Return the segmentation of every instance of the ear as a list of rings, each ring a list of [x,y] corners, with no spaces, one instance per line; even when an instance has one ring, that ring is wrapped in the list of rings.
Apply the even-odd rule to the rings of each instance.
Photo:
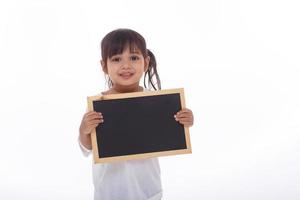
[[[102,67],[102,71],[106,74],[108,74],[107,66],[106,65],[104,61],[102,59],[100,62]]]
[[[143,60],[145,60],[144,67],[144,72],[146,72],[148,70],[150,61],[150,57],[148,56]]]

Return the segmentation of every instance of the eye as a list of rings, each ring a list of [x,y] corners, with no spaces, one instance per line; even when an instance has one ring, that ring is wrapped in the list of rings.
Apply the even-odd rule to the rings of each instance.
[[[120,62],[121,60],[121,58],[119,57],[115,57],[111,58],[111,61],[114,62]]]
[[[138,56],[134,55],[129,58],[133,61],[136,61],[140,59]]]

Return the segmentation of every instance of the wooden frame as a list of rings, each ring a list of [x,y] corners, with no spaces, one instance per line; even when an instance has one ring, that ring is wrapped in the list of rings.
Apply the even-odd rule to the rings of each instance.
[[[107,162],[120,161],[136,159],[140,159],[156,157],[173,155],[182,154],[192,153],[189,133],[189,129],[181,125],[183,128],[185,136],[184,135],[185,140],[186,148],[182,149],[170,150],[155,152],[141,153],[129,155],[123,155],[108,157],[99,157],[99,152],[97,141],[97,137],[96,128],[92,131],[91,135],[93,155],[95,163],[102,163]],[[181,108],[185,108],[184,88],[180,88],[178,89],[172,89],[156,91],[148,91],[128,93],[124,93],[105,95],[94,96],[88,97],[88,110],[93,112],[94,108],[94,103],[98,101],[113,100],[144,97],[153,96],[175,94],[179,95],[180,99]],[[104,124],[105,122],[105,115],[104,117]]]

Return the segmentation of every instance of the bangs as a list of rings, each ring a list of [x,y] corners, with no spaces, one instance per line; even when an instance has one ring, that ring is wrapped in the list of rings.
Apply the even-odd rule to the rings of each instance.
[[[129,47],[130,53],[133,53],[138,52],[142,53],[142,52],[140,49],[142,48],[133,41],[122,41],[114,43],[113,43],[109,49],[108,47],[108,58],[110,58],[115,55],[119,54],[123,54],[122,53],[125,49]]]
[[[145,58],[146,56],[146,46],[144,38],[137,33],[133,31],[130,31],[126,29],[119,29],[119,30],[109,33],[102,41],[101,49],[102,51],[102,59],[106,61],[109,57],[110,58],[115,55],[120,54],[128,47],[129,47],[131,53],[135,52],[140,51],[141,55],[142,53]]]

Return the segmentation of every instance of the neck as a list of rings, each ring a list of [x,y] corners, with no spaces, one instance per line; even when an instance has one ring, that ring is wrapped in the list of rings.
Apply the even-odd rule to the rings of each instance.
[[[124,87],[115,85],[111,88],[111,92],[114,93],[123,93],[138,92],[143,91],[143,87],[139,86],[140,85],[128,86]]]

